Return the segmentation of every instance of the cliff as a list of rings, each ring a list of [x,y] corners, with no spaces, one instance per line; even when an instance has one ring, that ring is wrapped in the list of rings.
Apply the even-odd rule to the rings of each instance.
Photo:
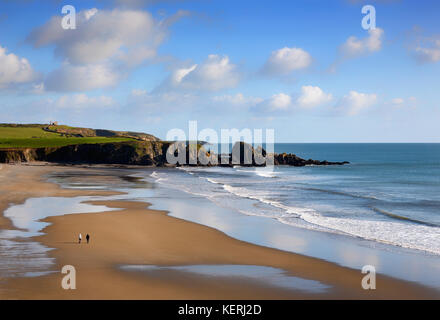
[[[4,163],[19,162],[42,161],[60,163],[116,164],[156,166],[174,166],[167,163],[166,154],[170,143],[163,141],[131,141],[130,142],[104,143],[71,145],[59,147],[31,148],[18,148],[0,149],[0,162]],[[249,145],[241,142],[235,144],[231,154],[221,154],[223,155],[211,154],[200,150],[202,146],[198,145],[196,149],[199,154],[199,158],[195,160],[196,151],[186,147],[186,162],[178,163],[174,164],[178,166],[188,163],[193,166],[202,166],[207,165],[201,158],[209,159],[215,159],[217,164],[214,165],[225,166],[241,165],[244,166],[264,166],[258,156],[266,157],[266,153],[264,149],[258,150],[257,156],[255,156],[254,149]],[[305,160],[293,154],[273,154],[273,161],[274,165],[302,166],[309,165],[341,165],[349,163],[347,162],[334,162],[314,160]],[[222,164],[222,158],[227,160]],[[211,163],[207,166],[214,166]]]
[[[62,163],[80,163],[103,164],[123,164],[146,165],[158,166],[165,165],[166,161],[166,153],[169,143],[158,141],[150,141],[140,142],[134,142],[109,143],[72,145],[60,147],[33,148],[13,149],[0,149],[0,162],[6,163],[15,162],[44,161]]]
[[[169,147],[171,143],[160,139],[150,134],[140,132],[120,131],[74,127],[52,123],[53,124],[0,124],[0,163],[42,161],[60,163],[118,164],[154,166],[177,166],[181,165],[202,166],[266,166],[266,151],[260,147],[255,151],[252,146],[243,142],[238,142],[234,145],[230,154],[215,154],[208,151],[204,148],[204,142],[199,142],[195,145],[182,142],[178,143],[178,148],[181,152],[173,152]],[[349,162],[333,162],[314,160],[305,160],[293,154],[273,154],[267,164],[296,166],[315,165],[341,165]],[[170,149],[170,159],[174,158],[174,165],[167,162],[167,153]]]

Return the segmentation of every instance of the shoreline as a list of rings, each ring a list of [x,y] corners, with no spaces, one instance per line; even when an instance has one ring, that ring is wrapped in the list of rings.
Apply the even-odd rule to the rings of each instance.
[[[82,190],[73,190],[65,189],[58,185],[49,182],[43,177],[47,174],[56,170],[62,170],[63,167],[45,163],[29,163],[27,164],[1,164],[0,169],[0,177],[3,181],[0,185],[0,229],[12,230],[16,229],[12,224],[11,220],[5,217],[3,213],[9,206],[23,204],[28,198],[48,196],[61,197],[71,197],[95,195],[116,195],[120,192],[92,190],[94,191]],[[16,170],[13,168],[27,168],[27,170]],[[11,176],[10,171],[14,170],[14,175]],[[34,170],[28,168],[39,168]]]
[[[361,271],[340,266],[330,262],[297,254],[252,244],[234,239],[219,231],[209,227],[170,216],[164,211],[148,209],[149,204],[141,202],[105,200],[88,202],[122,210],[51,217],[41,220],[52,223],[43,230],[44,234],[33,239],[55,250],[49,251],[49,256],[56,259],[56,270],[60,271],[62,266],[68,264],[77,265],[77,290],[63,290],[60,285],[63,274],[58,273],[32,278],[9,278],[0,295],[1,299],[322,299],[431,299],[440,297],[439,292],[427,287],[377,274],[377,289],[366,291],[361,288]],[[120,271],[120,265],[201,265],[250,265],[271,267],[283,270],[292,276],[319,281],[333,288],[324,293],[306,293],[300,290],[287,290],[244,279],[240,281],[226,276],[220,284],[213,278],[165,271],[166,277],[136,272]],[[18,167],[27,168],[17,175],[13,166],[4,166],[0,172],[3,176],[14,171],[14,180],[21,180],[9,187],[2,186],[4,197],[21,190],[19,186],[26,185],[28,191],[18,194],[8,205],[22,203],[29,197],[54,196],[105,195],[120,194],[106,191],[63,189],[55,184],[44,181],[44,176],[52,170],[59,170],[64,167],[27,165]],[[92,238],[89,246],[76,244],[76,230],[90,230]],[[0,219],[0,228],[11,227],[1,223],[6,218],[2,215]]]

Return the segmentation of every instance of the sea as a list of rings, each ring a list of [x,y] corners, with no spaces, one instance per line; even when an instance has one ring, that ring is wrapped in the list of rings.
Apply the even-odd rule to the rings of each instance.
[[[272,168],[253,168],[236,166],[232,168],[214,167],[183,167],[178,170],[155,171],[151,175],[158,183],[206,198],[220,206],[237,211],[242,214],[274,219],[284,224],[307,229],[356,237],[395,246],[417,250],[440,256],[440,144],[409,144],[405,143],[387,144],[366,143],[360,144],[343,143],[339,144],[323,144],[317,143],[307,144],[284,143],[275,145],[275,153],[293,153],[303,158],[333,161],[350,161],[349,165],[293,167],[289,166],[276,166]]]

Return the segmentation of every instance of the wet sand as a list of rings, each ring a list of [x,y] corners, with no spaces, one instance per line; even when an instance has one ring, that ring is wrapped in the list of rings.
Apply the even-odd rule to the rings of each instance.
[[[358,270],[351,269],[318,259],[246,243],[232,238],[217,230],[205,226],[168,216],[166,212],[148,209],[148,203],[110,200],[90,202],[122,210],[98,213],[74,214],[47,218],[42,221],[52,223],[42,231],[46,234],[34,239],[54,249],[48,254],[57,260],[52,274],[31,278],[11,278],[1,284],[0,299],[322,299],[440,299],[439,292],[417,284],[378,275],[376,282],[377,290],[362,290],[361,280],[364,275]],[[157,273],[130,272],[119,269],[122,264],[167,266],[182,265],[249,265],[273,267],[285,270],[288,275],[318,281],[331,287],[328,291],[317,293],[306,292],[298,289],[289,290],[244,278],[228,277],[217,278],[190,273],[170,271]],[[67,190],[45,181],[44,175],[57,170],[70,170],[70,168],[49,166],[4,166],[1,170],[0,207],[2,211],[11,204],[23,203],[28,197],[56,196],[69,197],[87,195],[111,195],[111,192],[87,190]],[[64,275],[60,272],[63,265],[72,265],[76,268],[77,290],[63,290],[60,284]],[[79,232],[92,234],[91,244],[78,244],[76,236]],[[1,217],[0,228],[12,228],[8,218]]]
[[[114,195],[119,193],[117,192],[62,189],[57,185],[46,181],[44,176],[52,172],[70,170],[70,167],[54,166],[44,163],[34,163],[31,165],[10,165],[0,164],[0,212],[2,212],[10,206],[24,203],[26,199],[34,197],[44,197],[48,196],[61,197],[70,197],[96,195]],[[0,229],[12,229],[13,227],[10,220],[1,214],[0,217]]]

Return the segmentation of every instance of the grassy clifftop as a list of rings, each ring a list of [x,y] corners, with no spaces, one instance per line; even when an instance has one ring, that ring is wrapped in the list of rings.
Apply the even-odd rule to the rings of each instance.
[[[126,132],[107,130],[83,128],[60,125],[28,124],[0,124],[0,162],[18,162],[39,161],[81,163],[137,164],[142,165],[164,165],[166,161],[165,154],[169,144],[149,134],[134,132]]]
[[[16,124],[0,124],[0,149],[42,148],[49,147],[59,147],[71,145],[111,143],[137,141],[159,141],[159,139],[149,134],[130,132],[122,132],[107,130],[97,130],[93,129],[64,126],[53,126],[41,124],[28,124],[24,125]]]
[[[102,129],[96,129],[76,127],[72,127],[64,125],[50,125],[48,126],[44,126],[43,129],[49,132],[57,133],[62,135],[76,137],[123,137],[143,141],[159,141],[160,139],[150,134],[143,133],[139,132],[123,131],[118,131]]]

